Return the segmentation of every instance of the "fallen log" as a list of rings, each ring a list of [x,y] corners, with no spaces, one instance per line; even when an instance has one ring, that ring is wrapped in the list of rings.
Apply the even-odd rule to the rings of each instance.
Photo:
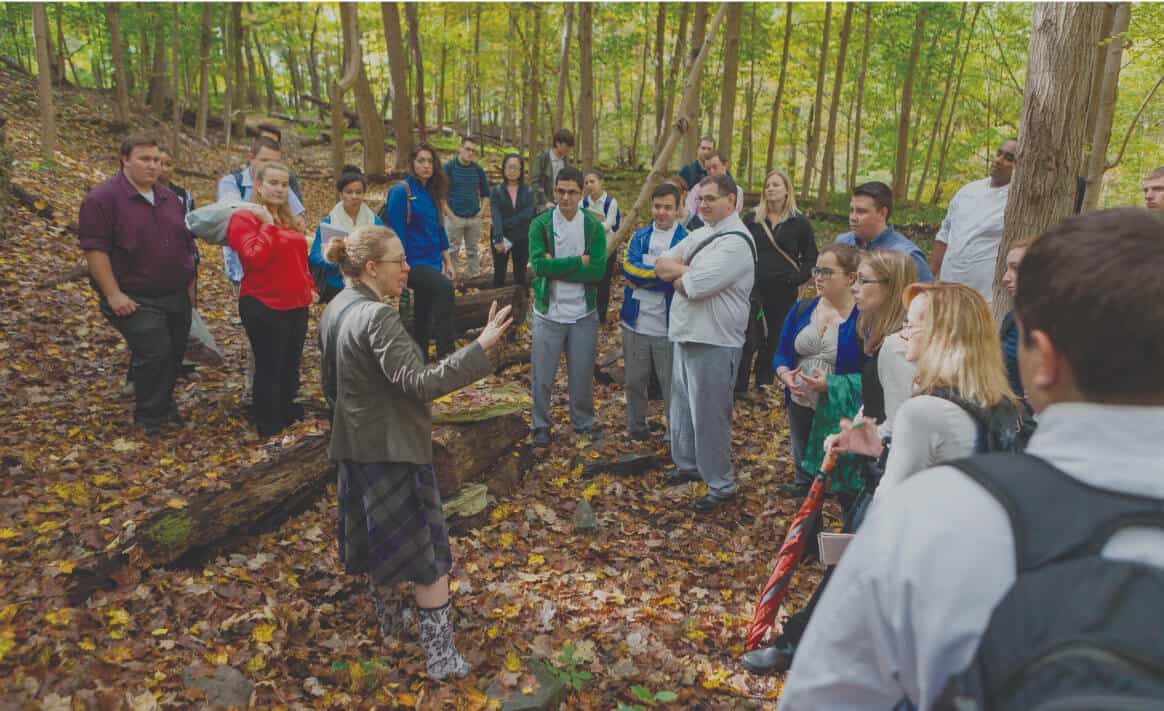
[[[607,473],[622,476],[639,476],[652,469],[656,469],[664,464],[664,458],[654,454],[632,454],[619,455],[612,459],[593,462],[584,466],[581,474],[583,478],[591,478],[601,473]]]
[[[462,279],[458,286],[458,290],[463,293],[470,289],[486,289],[497,288],[493,286],[493,276],[491,272],[487,273],[484,272],[475,276]],[[512,285],[515,283],[512,269],[506,275],[504,286]],[[527,268],[527,284],[531,282],[533,277],[532,271]]]
[[[136,526],[132,535],[111,553],[99,555],[74,569],[70,577],[68,597],[73,605],[80,606],[98,590],[109,590],[134,581],[138,567],[195,564],[207,554],[244,538],[268,531],[309,507],[335,478],[335,467],[327,457],[328,435],[316,433],[272,454],[271,459],[245,467],[230,477],[228,488],[196,495],[180,508],[163,507]],[[521,390],[506,395],[515,401],[472,407],[451,400],[442,411],[438,406],[433,432],[434,466],[443,496],[452,497],[466,484],[484,482],[492,495],[510,495],[529,466],[528,446],[521,443],[529,434],[524,405],[516,401]]]
[[[25,189],[13,182],[10,185],[10,190],[17,199],[30,210],[34,212],[37,216],[48,219],[54,218],[55,210],[46,199]]]
[[[490,289],[456,297],[454,309],[455,330],[460,334],[469,330],[482,327],[487,323],[491,304],[496,301],[499,309],[508,305],[513,305],[512,315],[515,324],[521,322],[525,317],[528,302],[524,288],[513,286],[497,289]],[[412,330],[413,318],[410,313],[404,320],[406,328]]]

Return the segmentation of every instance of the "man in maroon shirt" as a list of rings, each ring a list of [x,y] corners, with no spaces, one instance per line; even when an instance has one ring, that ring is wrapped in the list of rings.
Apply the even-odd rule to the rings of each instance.
[[[190,330],[195,248],[192,235],[185,227],[183,206],[175,194],[158,180],[161,166],[157,139],[145,134],[133,134],[122,143],[120,150],[122,172],[91,189],[81,204],[78,222],[79,241],[88,262],[91,283],[98,295],[101,311],[125,338],[132,356],[136,403],[134,421],[146,434],[155,435],[166,422],[185,423],[173,402],[173,390]]]

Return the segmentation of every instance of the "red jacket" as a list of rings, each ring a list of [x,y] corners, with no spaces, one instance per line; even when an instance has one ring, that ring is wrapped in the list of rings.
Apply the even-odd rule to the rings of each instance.
[[[238,253],[244,272],[239,298],[250,295],[274,310],[287,310],[309,306],[312,302],[315,288],[307,267],[307,242],[303,234],[292,228],[263,223],[250,210],[236,210],[231,218],[227,230],[228,245]]]

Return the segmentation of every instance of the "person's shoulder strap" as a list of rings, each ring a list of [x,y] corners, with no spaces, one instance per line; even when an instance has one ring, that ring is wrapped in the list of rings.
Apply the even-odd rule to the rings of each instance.
[[[1010,310],[1004,317],[1001,323],[999,331],[1000,338],[1004,340],[1009,331],[1015,326],[1015,318],[1014,311]]]
[[[402,181],[406,195],[406,216],[405,225],[411,224],[412,210],[412,202],[413,198],[410,184],[406,178]]]
[[[991,494],[1005,509],[1009,517],[1015,543],[1016,568],[1020,573],[1067,559],[1098,554],[1113,534],[1122,529],[1134,526],[1164,527],[1164,500],[1133,496],[1092,487],[1069,476],[1043,459],[1028,454],[990,453],[948,463],[973,479]]]
[[[604,200],[603,209],[604,215],[609,213],[610,206],[613,201],[613,196],[607,193]]]
[[[753,258],[753,262],[757,262],[757,253],[751,235],[737,230],[731,230],[720,233],[714,233],[707,239],[695,247],[688,256],[686,261],[689,265],[696,255],[711,243],[719,238],[731,235],[734,235],[744,240],[750,248]]]
[[[969,401],[950,390],[942,388],[937,388],[930,393],[931,396],[941,398],[958,406],[971,418],[976,427],[975,453],[984,453],[987,449],[987,440],[990,423],[990,413],[983,408],[974,403]]]
[[[243,171],[244,170],[240,169],[232,172],[240,198],[243,198],[244,194]]]
[[[786,260],[795,271],[800,271],[800,263],[794,258],[778,244],[777,238],[785,223],[778,226],[776,234],[774,234],[768,224],[766,216],[764,219],[757,221],[764,231],[766,236],[770,243]]]

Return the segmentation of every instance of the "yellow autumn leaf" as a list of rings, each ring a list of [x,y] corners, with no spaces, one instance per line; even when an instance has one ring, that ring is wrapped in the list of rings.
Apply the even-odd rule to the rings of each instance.
[[[223,665],[228,663],[229,656],[226,650],[219,650],[221,651],[206,653],[205,658],[210,664],[217,665]]]
[[[252,673],[255,673],[262,670],[265,666],[266,662],[262,654],[256,654],[248,660],[246,664],[246,669]]]
[[[19,608],[19,604],[9,604],[0,610],[0,622],[8,622],[12,620]]]
[[[129,613],[125,610],[121,608],[114,608],[106,612],[110,625],[127,625],[129,621]]]
[[[72,608],[62,608],[58,610],[51,610],[45,613],[44,618],[49,624],[57,626],[66,626],[70,624],[72,620]]]
[[[522,664],[521,660],[513,650],[509,650],[505,656],[504,665],[509,672],[516,673],[522,668]]]
[[[174,509],[185,509],[188,505],[187,501],[177,498],[170,498],[166,503],[166,507]]]
[[[487,637],[491,640],[496,638],[500,632],[500,628],[496,625],[492,625],[487,631]]]
[[[1,662],[15,646],[15,634],[13,630],[9,629],[0,630],[0,660]]]
[[[501,535],[500,542],[501,546],[507,548],[511,546],[514,542],[514,536],[511,532],[506,532]]]
[[[732,600],[732,590],[724,588],[726,589],[720,589],[720,593],[724,600]]]
[[[398,705],[400,705],[411,708],[415,708],[417,704],[417,699],[412,693],[402,692],[395,700]]]
[[[161,628],[156,628],[151,631],[151,635],[156,637],[165,636],[168,632],[168,628],[160,627]]]
[[[600,492],[597,483],[592,483],[584,489],[582,493],[582,498],[589,502]]]
[[[261,643],[269,643],[273,641],[273,635],[276,628],[274,624],[260,624],[255,627],[252,632],[252,636],[255,641]]]
[[[95,643],[89,638],[86,638],[81,640],[78,644],[79,648],[85,651],[94,651],[96,647]]]
[[[691,629],[693,630],[688,630],[685,634],[686,637],[693,640],[700,641],[706,638],[707,634],[702,631],[697,629]],[[712,686],[707,688],[713,688]]]
[[[544,556],[536,553],[530,553],[527,560],[527,564],[532,567],[537,567],[545,564],[545,560]]]
[[[57,569],[63,574],[71,574],[76,566],[76,561],[64,560],[66,561],[58,561],[56,564]]]
[[[729,674],[727,670],[718,670],[707,675],[702,683],[702,686],[707,689],[715,689],[720,687],[724,681],[728,678]]]
[[[0,529],[0,540],[10,540],[19,536],[19,533],[14,528],[5,527]]]

